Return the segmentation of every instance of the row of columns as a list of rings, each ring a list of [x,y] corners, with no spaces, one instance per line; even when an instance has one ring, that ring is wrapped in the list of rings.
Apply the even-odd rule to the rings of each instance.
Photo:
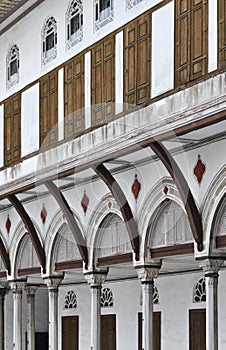
[[[22,350],[22,290],[25,289],[27,297],[27,350],[35,350],[35,294],[37,286],[28,285],[25,281],[11,281],[10,285],[13,295],[14,318],[13,331],[13,350]],[[201,261],[200,265],[204,270],[206,281],[206,350],[218,350],[218,272],[224,262],[220,260],[209,260]],[[154,279],[157,278],[159,270],[161,266],[159,262],[150,265],[140,266],[136,266],[137,274],[141,281],[142,289],[142,311],[143,315],[142,320],[143,324],[142,329],[142,350],[152,350],[153,297]],[[97,271],[85,273],[85,277],[90,286],[91,292],[91,345],[90,350],[100,350],[101,329],[100,326],[101,310],[100,306],[101,292],[101,288],[107,276],[108,270]],[[56,276],[44,279],[48,289],[49,299],[49,350],[58,350],[58,288],[63,276]],[[5,296],[9,289],[7,286],[0,284],[0,350],[4,350],[4,304]]]

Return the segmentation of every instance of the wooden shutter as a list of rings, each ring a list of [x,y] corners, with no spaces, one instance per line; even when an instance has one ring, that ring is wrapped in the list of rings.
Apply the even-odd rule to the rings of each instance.
[[[208,5],[206,0],[179,0],[175,2],[176,10],[175,48],[175,85],[179,86],[184,84],[191,80],[196,79],[207,73],[208,33]]]
[[[114,113],[115,87],[114,88],[115,82],[115,36],[109,37],[100,43],[95,46],[92,50],[92,116],[92,125],[98,125],[112,120]]]
[[[208,50],[208,5],[206,0],[192,0],[191,21],[191,80],[195,79],[207,74],[207,66],[208,60],[207,62]]]
[[[44,76],[40,81],[40,144],[42,148],[50,147],[56,145],[58,138],[58,71],[56,70]]]
[[[4,136],[5,134],[4,141],[4,163],[6,166],[14,163],[20,159],[21,153],[21,95],[20,93],[11,97],[5,102],[4,107]]]
[[[137,20],[132,22],[125,28],[124,33],[124,101],[129,105],[139,105],[145,103],[149,100],[150,92],[150,70],[151,40],[150,36],[151,32],[151,24],[150,15],[143,15]]]
[[[116,315],[112,314],[114,315],[102,315],[101,318],[101,350],[116,350]]]
[[[64,67],[64,87],[65,109],[65,138],[75,137],[78,133],[83,131],[85,127],[84,112],[84,55],[79,55],[81,56],[77,56]]]
[[[226,0],[219,0],[218,5],[218,52],[218,65],[219,69],[224,69],[226,66]]]

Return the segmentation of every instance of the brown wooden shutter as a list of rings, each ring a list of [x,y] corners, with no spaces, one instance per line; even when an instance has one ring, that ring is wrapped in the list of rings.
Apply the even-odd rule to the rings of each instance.
[[[175,48],[175,85],[179,86],[207,74],[208,46],[208,5],[206,0],[179,0],[175,2],[176,10]]]
[[[218,52],[218,65],[219,69],[224,69],[226,66],[226,0],[219,0],[218,5]]]
[[[93,47],[92,52],[92,95],[92,125],[98,125],[112,120],[114,113],[115,87],[115,45],[115,36],[109,37],[100,43]]]
[[[43,148],[50,147],[56,145],[58,138],[58,71],[56,70],[44,76],[40,81],[40,147]]]
[[[65,109],[65,138],[75,137],[78,133],[83,131],[85,127],[84,112],[84,55],[79,55],[81,56],[77,56],[64,67],[64,87]]]
[[[79,348],[79,316],[69,316],[65,317],[62,317],[62,350],[78,350]]]
[[[134,21],[124,28],[124,102],[130,105],[139,105],[145,103],[149,100],[150,96],[150,72],[151,40],[150,36],[151,32],[151,22],[150,15],[142,15],[138,20]]]
[[[190,73],[190,0],[180,0],[175,2],[176,10],[176,18],[175,41],[175,82],[176,86],[182,85],[189,81]]]
[[[191,21],[191,80],[195,79],[207,74],[207,66],[208,60],[207,62],[208,52],[208,5],[206,0],[192,0]]]
[[[206,310],[204,309],[198,309],[194,310],[189,310],[189,350],[206,350]]]
[[[5,134],[4,143],[4,165],[10,165],[14,163],[20,159],[21,153],[21,94],[19,93],[10,98],[5,102],[4,107],[4,136]]]

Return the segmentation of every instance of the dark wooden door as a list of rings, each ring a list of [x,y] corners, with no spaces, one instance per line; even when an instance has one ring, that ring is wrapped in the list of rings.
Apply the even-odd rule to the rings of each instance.
[[[161,312],[154,312],[153,315],[153,350],[161,350]],[[138,350],[142,350],[142,313],[139,313],[138,316]]]
[[[79,340],[78,342],[79,326],[79,317],[77,316],[70,316],[66,317],[62,317],[62,350],[78,350],[79,348],[79,344],[78,346]]]
[[[204,309],[198,309],[194,310],[189,310],[189,350],[206,350],[206,310]]]
[[[116,315],[112,314],[114,315],[102,315],[101,318],[101,350],[116,350]]]

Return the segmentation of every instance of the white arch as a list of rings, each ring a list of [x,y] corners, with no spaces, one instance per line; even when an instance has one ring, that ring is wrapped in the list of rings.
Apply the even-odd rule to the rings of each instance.
[[[51,270],[51,265],[52,255],[54,247],[55,239],[58,233],[61,228],[67,221],[63,218],[63,214],[61,210],[58,210],[54,216],[50,224],[46,234],[45,248],[46,256],[46,276],[50,275],[55,272]],[[72,210],[78,225],[82,233],[83,237],[85,237],[84,232],[84,228],[81,221],[80,217]]]
[[[177,203],[183,210],[186,213],[184,206],[179,193],[174,183],[170,177],[164,177],[153,186],[149,191],[143,201],[144,205],[140,208],[142,209],[138,212],[138,228],[140,235],[140,262],[145,263],[146,260],[150,259],[150,256],[146,256],[147,251],[148,233],[148,227],[152,219],[154,219],[156,213],[156,209],[160,206],[161,203],[167,199],[171,200]],[[166,185],[168,188],[168,193],[166,194],[162,191]]]
[[[1,230],[0,231],[0,235],[2,239],[4,245],[7,252],[9,252],[8,245],[6,239]],[[0,257],[3,266],[5,270],[6,270],[6,269],[3,262],[1,258]]]
[[[124,221],[120,210],[117,204],[117,203],[111,194],[112,193],[108,193],[102,198],[94,209],[92,216],[90,218],[87,229],[87,244],[89,260],[88,266],[91,269],[95,267],[95,243],[97,236],[97,232],[99,227],[108,214],[113,214],[117,215]],[[109,202],[111,202],[111,207],[108,206]]]
[[[204,244],[208,253],[211,254],[211,231],[215,213],[221,200],[225,194],[226,186],[226,166],[223,166],[213,179],[209,187],[203,200],[202,205],[203,210],[202,211],[203,233],[204,237],[203,238]]]
[[[14,233],[13,236],[9,250],[11,265],[11,274],[10,278],[15,279],[17,276],[17,267],[16,269],[17,258],[21,241],[26,233],[27,233],[27,231],[24,226],[24,222],[20,221],[16,228]],[[43,246],[43,242],[41,234],[41,232],[37,223],[32,218],[32,222],[36,230],[37,234],[42,246]]]

